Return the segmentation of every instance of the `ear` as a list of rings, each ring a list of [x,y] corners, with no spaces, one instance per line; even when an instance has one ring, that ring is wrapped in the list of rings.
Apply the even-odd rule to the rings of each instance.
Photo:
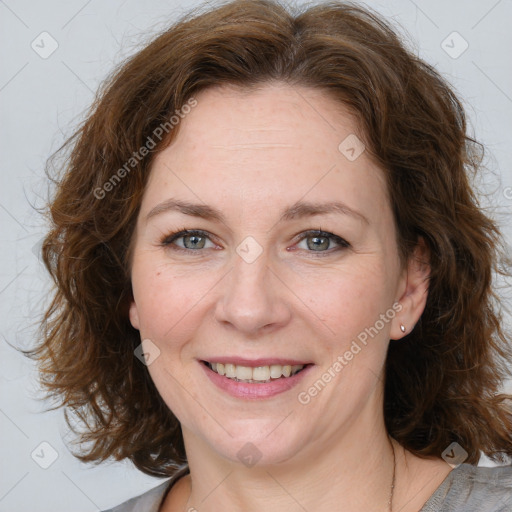
[[[136,306],[135,300],[131,299],[133,300],[130,302],[129,311],[129,316],[131,324],[135,329],[140,330],[140,325],[138,311],[137,304]]]
[[[400,287],[400,295],[397,301],[401,304],[402,308],[393,320],[390,335],[391,339],[398,340],[410,333],[423,313],[427,300],[428,295],[430,271],[430,253],[423,238],[420,236],[418,242],[408,262],[407,267],[403,272]],[[405,333],[400,329],[400,325],[405,326]]]

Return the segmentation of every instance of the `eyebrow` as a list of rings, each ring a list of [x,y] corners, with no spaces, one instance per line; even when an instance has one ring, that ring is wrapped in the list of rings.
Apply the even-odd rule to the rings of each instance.
[[[333,213],[343,214],[354,218],[367,224],[370,224],[368,219],[361,213],[338,201],[322,203],[318,203],[298,201],[293,205],[285,209],[280,216],[279,222],[288,221],[301,218]],[[162,213],[172,211],[177,211],[183,214],[215,221],[227,224],[226,218],[222,212],[206,204],[191,203],[186,201],[170,198],[157,205],[150,211],[146,217],[146,223],[152,218]]]

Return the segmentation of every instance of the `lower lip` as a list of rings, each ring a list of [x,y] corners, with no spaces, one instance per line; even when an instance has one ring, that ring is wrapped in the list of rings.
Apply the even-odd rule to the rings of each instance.
[[[296,386],[302,380],[312,367],[312,363],[293,376],[280,378],[267,383],[253,383],[239,382],[221,375],[215,372],[202,362],[199,362],[208,377],[216,386],[230,395],[237,398],[252,399],[263,399],[271,397],[289,390]]]

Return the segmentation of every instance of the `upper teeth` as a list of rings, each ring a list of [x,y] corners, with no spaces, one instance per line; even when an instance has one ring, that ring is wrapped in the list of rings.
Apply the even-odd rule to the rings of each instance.
[[[225,363],[227,364],[217,363],[208,363],[211,369],[221,375],[234,379],[248,381],[267,381],[271,378],[276,379],[282,376],[287,377],[296,373],[302,369],[306,365],[275,365],[255,367],[250,367]]]

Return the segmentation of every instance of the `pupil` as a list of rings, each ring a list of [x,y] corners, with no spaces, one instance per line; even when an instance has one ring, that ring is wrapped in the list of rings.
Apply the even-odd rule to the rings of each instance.
[[[310,245],[309,248],[314,248],[315,250],[318,248],[323,249],[327,249],[329,244],[329,241],[327,237],[314,237],[312,238],[313,242],[314,243]],[[324,243],[321,242],[323,239]]]
[[[185,241],[188,237],[190,243],[194,246],[192,247],[186,247],[189,248],[197,248],[198,241],[199,243],[200,248],[202,247],[200,244],[202,237],[197,235],[189,235],[187,238],[186,236]],[[204,240],[203,243],[204,245]]]

